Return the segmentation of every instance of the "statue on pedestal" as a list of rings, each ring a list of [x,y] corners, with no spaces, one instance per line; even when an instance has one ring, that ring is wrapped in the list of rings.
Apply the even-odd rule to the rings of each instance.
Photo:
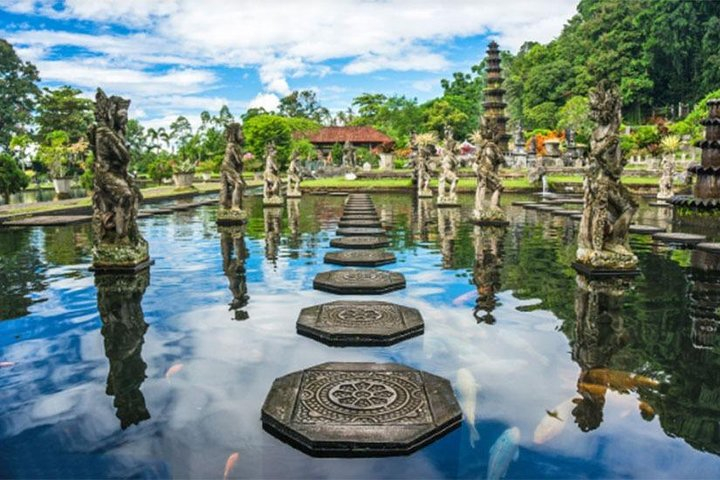
[[[355,150],[349,140],[347,140],[343,147],[342,166],[353,169],[355,168]]]
[[[414,167],[417,197],[421,198],[432,198],[432,192],[429,185],[431,180],[430,159],[437,138],[434,133],[424,133],[422,134],[414,135],[413,139],[415,152],[414,163]]]
[[[674,196],[673,189],[673,182],[675,170],[675,159],[673,154],[667,154],[662,161],[662,173],[659,182],[659,190],[656,199],[666,201]]]
[[[128,119],[129,100],[114,96],[108,98],[102,90],[98,88],[96,96],[95,116],[96,122],[88,131],[89,144],[94,156],[94,188],[92,197],[94,242],[93,255],[93,269],[97,271],[137,271],[151,265],[147,243],[138,230],[136,219],[142,195],[127,170],[131,160],[125,137],[125,130]]]
[[[457,172],[458,168],[458,162],[455,150],[456,150],[457,143],[453,137],[453,132],[450,126],[446,126],[444,134],[445,140],[445,145],[441,162],[441,169],[438,186],[438,196],[437,205],[440,207],[454,207],[459,206],[456,193],[458,178]]]
[[[286,194],[287,198],[300,198],[302,195],[300,189],[301,175],[301,171],[298,165],[297,151],[292,151],[291,158],[287,173],[287,192]]]
[[[474,166],[477,178],[474,215],[474,221],[479,224],[496,225],[508,224],[506,216],[500,206],[500,196],[503,189],[502,183],[499,173],[499,168],[505,161],[502,151],[497,143],[499,131],[496,125],[484,119],[482,123],[481,130],[477,144],[477,154]],[[486,197],[489,190],[491,199],[486,205]]]
[[[603,80],[589,95],[591,116],[597,123],[591,139],[590,168],[586,175],[584,183],[584,206],[578,239],[577,262],[573,265],[582,271],[602,270],[623,273],[635,273],[638,261],[636,256],[631,252],[627,243],[629,225],[638,206],[620,180],[625,163],[621,153],[619,141],[619,130],[621,122],[621,99],[618,89]]]
[[[220,180],[221,184],[217,220],[218,224],[237,224],[246,222],[247,215],[243,210],[243,197],[246,184],[243,178],[243,161],[241,149],[244,140],[240,123],[231,123],[226,126],[225,132],[226,142],[225,155],[220,170]]]
[[[282,205],[282,198],[280,195],[281,180],[279,174],[279,169],[276,158],[277,152],[274,142],[270,142],[266,148],[265,170],[263,176],[264,183],[263,194],[263,206],[277,206]]]

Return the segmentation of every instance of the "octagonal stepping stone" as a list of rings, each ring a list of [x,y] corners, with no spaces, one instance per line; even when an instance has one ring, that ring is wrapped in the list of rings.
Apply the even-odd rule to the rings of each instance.
[[[435,375],[398,364],[356,363],[325,363],[308,369],[291,373],[275,380],[263,404],[261,418],[264,429],[273,435],[310,455],[331,457],[383,456],[408,454],[436,440],[459,426],[462,420],[462,413],[449,381]]]
[[[540,205],[542,206],[538,206],[534,207],[535,210],[543,212],[550,212],[558,209],[558,205]]]
[[[380,249],[373,249],[371,250],[347,250],[336,252],[330,252],[325,255],[324,262],[327,263],[348,266],[379,266],[397,262],[394,254]]]
[[[330,241],[330,246],[335,248],[356,249],[369,249],[380,248],[389,246],[389,240],[385,237],[357,236],[359,237],[349,237],[335,238]]]
[[[689,246],[693,246],[702,242],[707,238],[703,235],[700,235],[676,232],[671,233],[665,232],[653,234],[653,239],[672,245]]]
[[[702,242],[696,245],[696,249],[706,252],[716,254],[720,254],[720,243],[706,242]]]
[[[530,210],[536,209],[541,207],[545,207],[548,205],[545,203],[530,203],[522,206],[525,209],[532,209]]]
[[[574,220],[580,221],[582,218],[582,213],[577,213],[570,216],[570,218]]]
[[[400,273],[374,269],[341,269],[318,273],[315,278],[313,283],[313,287],[318,290],[339,294],[381,294],[405,288],[406,284],[405,277]]]
[[[558,209],[560,210],[554,210],[550,213],[555,216],[570,217],[574,215],[578,214],[578,212],[574,210]]]
[[[338,224],[339,227],[344,228],[353,227],[358,228],[379,228],[383,224],[378,220],[367,220],[349,219],[347,220],[341,220]]]
[[[638,234],[642,234],[651,235],[656,233],[665,232],[664,228],[649,225],[633,224],[629,228],[629,233]]]
[[[306,308],[301,310],[297,323],[297,332],[326,344],[336,346],[386,346],[422,334],[424,329],[423,318],[418,310],[386,302],[338,301]]]
[[[378,221],[379,217],[375,214],[345,214],[341,217],[340,221],[361,220],[371,220]]]
[[[338,228],[335,233],[340,236],[378,236],[383,235],[387,232],[382,228],[373,228],[351,227],[346,228]]]
[[[344,214],[353,213],[374,214],[378,213],[374,207],[354,207],[352,208],[345,208],[343,212]]]
[[[535,204],[537,202],[529,201],[514,201],[510,203],[512,204],[510,205],[517,206],[523,206],[531,204]]]

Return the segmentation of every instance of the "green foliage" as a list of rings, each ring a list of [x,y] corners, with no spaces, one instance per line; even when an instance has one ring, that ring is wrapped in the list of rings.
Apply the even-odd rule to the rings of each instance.
[[[367,125],[375,128],[391,137],[397,146],[403,146],[408,144],[411,133],[419,127],[423,120],[423,109],[418,104],[416,99],[409,99],[404,96],[387,96],[380,94],[370,94],[366,93],[356,97],[351,104],[358,108],[358,115],[350,121],[351,125]]]
[[[159,184],[165,179],[172,177],[172,168],[170,164],[170,155],[165,152],[161,152],[158,154],[154,154],[153,158],[148,164],[147,173],[152,180]]]
[[[578,143],[588,143],[591,135],[594,124],[589,115],[589,103],[587,97],[581,96],[574,96],[567,101],[563,107],[561,107],[557,114],[557,129],[560,130],[572,129],[576,134]]]
[[[527,109],[525,112],[525,124],[528,128],[535,129],[551,129],[558,123],[557,118],[557,107],[555,103],[548,101]]]
[[[90,152],[87,156],[86,160],[83,164],[83,172],[79,179],[79,183],[82,188],[87,191],[93,190],[94,186],[94,155]]]
[[[245,122],[243,128],[247,150],[251,152],[257,159],[264,159],[266,152],[266,145],[270,142],[274,142],[277,149],[277,158],[281,168],[287,163],[290,152],[292,139],[291,130],[286,118],[276,115],[267,114],[252,117]]]
[[[661,139],[661,135],[656,125],[644,125],[637,128],[633,134],[637,144],[640,149],[647,148],[652,145],[657,145]]]
[[[10,195],[21,191],[29,185],[29,179],[10,154],[6,153],[0,153],[0,193],[3,197],[6,204],[9,203]]]
[[[377,167],[379,164],[379,157],[371,152],[370,150],[364,147],[361,147],[356,149],[355,153],[356,157],[356,165],[361,166],[366,162],[370,163],[373,167]]]
[[[291,151],[296,151],[300,159],[307,159],[316,160],[316,149],[314,145],[306,138],[300,138],[298,139],[293,139],[291,146]]]
[[[318,123],[327,119],[330,115],[328,109],[320,105],[315,92],[311,90],[304,90],[300,91],[295,91],[280,100],[279,111],[280,115],[288,117],[308,119]]]
[[[67,177],[71,172],[69,143],[70,138],[66,131],[56,130],[47,134],[38,151],[37,156],[41,163],[46,167],[49,172],[51,177],[55,179]]]
[[[69,138],[69,143],[74,143],[85,137],[89,126],[94,122],[94,104],[91,100],[81,97],[81,91],[68,85],[54,89],[45,88],[38,100],[36,122],[38,126],[36,137],[39,142],[44,142],[53,131],[65,131]]]
[[[472,131],[469,126],[469,116],[445,97],[442,98],[433,100],[423,106],[424,114],[424,121],[423,126],[424,130],[431,130],[436,132],[442,136],[445,126],[449,125],[453,128],[456,138],[464,138]]]
[[[341,161],[343,153],[343,147],[340,143],[336,143],[332,146],[331,151],[332,156],[334,164],[338,164]]]
[[[38,72],[35,66],[28,62],[23,62],[17,55],[12,46],[6,41],[0,38],[0,148],[7,146],[14,135],[19,135],[25,132],[25,128],[32,120],[31,114],[40,91],[36,84],[39,80]]]
[[[701,140],[705,128],[700,124],[701,120],[707,117],[709,113],[707,105],[708,100],[720,98],[720,89],[716,89],[703,97],[694,107],[688,116],[684,119],[670,126],[670,132],[677,135],[690,135],[693,141]]]

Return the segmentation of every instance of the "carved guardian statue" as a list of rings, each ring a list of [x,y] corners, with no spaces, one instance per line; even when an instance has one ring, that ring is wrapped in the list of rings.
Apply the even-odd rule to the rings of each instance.
[[[456,154],[457,143],[454,139],[452,130],[449,126],[445,128],[444,136],[445,138],[445,146],[441,163],[441,168],[438,185],[438,196],[437,205],[440,207],[452,207],[459,206],[456,192],[458,180],[457,170],[459,165]]]
[[[627,243],[628,229],[637,206],[630,194],[620,181],[625,162],[622,156],[619,143],[619,132],[621,120],[621,101],[619,91],[604,80],[590,94],[591,117],[598,123],[591,137],[590,168],[584,180],[584,207],[578,239],[577,264],[580,270],[634,271],[638,261],[636,256],[631,252]]]
[[[263,193],[263,202],[264,206],[282,206],[282,198],[280,194],[281,181],[279,175],[279,169],[276,158],[277,152],[276,148],[273,142],[271,142],[267,145],[266,162],[263,177],[264,182]]]
[[[287,190],[286,194],[287,198],[300,198],[302,195],[300,189],[301,175],[301,171],[298,165],[298,155],[296,151],[292,151],[291,158],[287,173]]]
[[[98,88],[96,96],[95,117],[96,123],[89,128],[88,135],[91,150],[94,155],[94,188],[92,197],[94,242],[93,255],[93,269],[97,271],[137,271],[150,265],[147,241],[139,233],[136,219],[142,194],[127,171],[131,158],[125,139],[125,129],[127,124],[130,101],[117,96],[107,97],[102,90]]]
[[[507,223],[506,215],[500,207],[500,196],[503,190],[502,182],[499,173],[499,169],[505,162],[503,153],[498,143],[499,137],[502,133],[498,127],[490,122],[484,120],[481,129],[481,133],[478,145],[476,161],[474,166],[477,178],[474,215],[476,224],[503,225]],[[488,192],[490,197],[488,203],[487,199]]]
[[[235,224],[244,223],[246,219],[246,214],[243,210],[243,197],[246,185],[242,175],[244,168],[241,147],[244,140],[240,123],[230,123],[225,129],[226,145],[225,155],[220,170],[220,179],[221,185],[217,218],[218,224]]]

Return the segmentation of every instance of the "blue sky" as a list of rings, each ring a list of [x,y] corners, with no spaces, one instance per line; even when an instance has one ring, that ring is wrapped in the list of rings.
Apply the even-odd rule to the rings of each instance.
[[[534,0],[459,0],[442,2],[419,0],[271,0],[259,1],[197,0],[0,0],[0,36],[13,44],[21,58],[37,64],[44,86],[68,84],[79,88],[90,97],[98,85],[110,93],[132,98],[131,114],[147,126],[163,126],[182,113],[195,123],[202,110],[217,111],[224,103],[238,116],[250,106],[272,107],[292,90],[314,89],[323,105],[334,111],[347,109],[354,97],[365,92],[406,95],[423,101],[441,94],[440,79],[449,77],[455,71],[466,71],[483,57],[489,39],[496,39],[503,49],[516,51],[525,40],[546,42],[558,35],[564,23],[575,13],[576,0],[556,0],[551,3]]]

